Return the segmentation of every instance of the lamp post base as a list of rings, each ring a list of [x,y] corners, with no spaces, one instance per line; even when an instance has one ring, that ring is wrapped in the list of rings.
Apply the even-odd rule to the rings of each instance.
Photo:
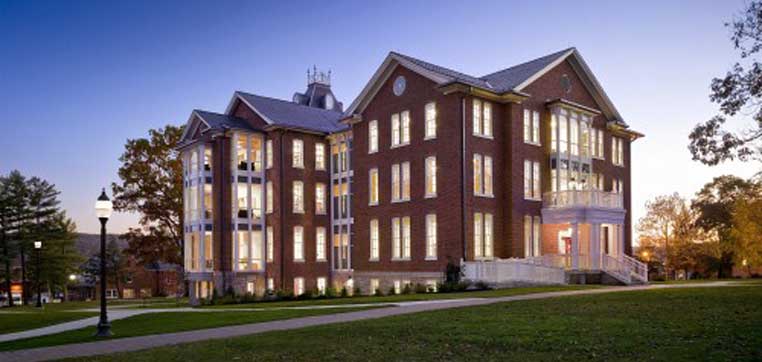
[[[107,323],[99,322],[97,325],[97,331],[95,335],[95,337],[111,337],[112,333],[110,329],[111,325],[110,323],[106,322]]]

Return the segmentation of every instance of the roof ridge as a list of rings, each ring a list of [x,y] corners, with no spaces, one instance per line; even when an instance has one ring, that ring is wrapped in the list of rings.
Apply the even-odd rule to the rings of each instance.
[[[484,80],[490,77],[497,75],[501,73],[509,71],[521,66],[522,66],[541,60],[548,58],[554,58],[559,56],[571,50],[576,50],[576,47],[571,47],[549,54],[535,58],[531,60],[520,63],[485,75],[478,78]]]
[[[479,77],[465,73],[464,72],[447,67],[437,64],[426,61],[419,58],[404,54],[394,51],[390,51],[390,54],[394,54],[410,60],[427,64],[431,66],[438,67],[453,73],[456,73],[456,75],[460,75],[470,78],[476,79],[480,79]],[[458,79],[457,76],[454,78]]]
[[[299,107],[303,107],[308,109],[326,112],[329,112],[342,114],[344,112],[339,112],[337,111],[324,109],[301,104],[286,100],[272,97],[255,94],[242,91],[236,91],[234,92],[249,96],[257,97],[269,100],[276,101],[295,106]]]

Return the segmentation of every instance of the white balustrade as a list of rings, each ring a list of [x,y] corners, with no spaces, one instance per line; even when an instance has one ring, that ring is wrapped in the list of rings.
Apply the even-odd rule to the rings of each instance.
[[[582,207],[595,207],[617,209],[623,208],[623,201],[622,194],[595,190],[564,190],[562,191],[548,192],[543,195],[543,206],[547,208]]]

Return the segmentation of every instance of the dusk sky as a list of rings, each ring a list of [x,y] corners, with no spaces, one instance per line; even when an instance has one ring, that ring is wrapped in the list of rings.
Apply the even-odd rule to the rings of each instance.
[[[727,164],[711,168],[692,161],[687,149],[689,132],[696,123],[710,118],[718,108],[708,100],[710,78],[724,74],[738,57],[729,40],[729,31],[722,25],[743,8],[743,1],[666,1],[642,2],[595,1],[555,2],[390,1],[378,2],[289,1],[270,6],[264,2],[204,1],[161,2],[151,1],[67,1],[41,2],[0,0],[0,175],[17,169],[26,175],[43,177],[59,187],[63,206],[82,232],[98,232],[93,204],[101,189],[117,179],[118,160],[127,139],[145,136],[149,128],[185,124],[193,108],[223,112],[235,89],[287,99],[305,89],[307,67],[333,70],[333,92],[348,106],[389,52],[393,50],[479,76],[571,46],[577,47],[628,124],[647,136],[634,143],[632,157],[633,222],[642,217],[646,200],[675,191],[689,198],[714,176],[729,173],[747,177],[760,170],[757,164]],[[115,215],[110,223],[110,232],[121,232],[136,224],[135,215]],[[730,125],[741,128],[742,120]]]

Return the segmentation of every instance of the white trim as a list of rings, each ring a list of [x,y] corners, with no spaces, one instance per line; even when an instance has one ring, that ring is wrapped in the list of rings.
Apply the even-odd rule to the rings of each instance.
[[[539,71],[534,74],[521,83],[517,86],[512,89],[517,92],[521,92],[524,88],[538,79],[549,71],[554,68],[565,60],[569,55],[573,54],[577,50],[574,48],[570,49],[562,55]]]
[[[236,100],[239,100],[247,106],[254,112],[264,120],[268,125],[272,125],[275,123],[258,110],[252,105],[243,97],[242,97],[240,92],[236,91],[230,101],[226,109],[225,114],[232,116],[231,112],[233,111],[233,106]]]
[[[202,123],[206,125],[207,129],[211,127],[207,121],[199,114],[197,110],[194,110],[189,117],[188,121],[185,123],[189,126],[185,128],[185,129],[181,138],[181,140],[184,140],[191,134],[190,131],[192,128],[195,132],[196,127],[189,127],[193,124],[192,122],[196,118],[198,118]]]

